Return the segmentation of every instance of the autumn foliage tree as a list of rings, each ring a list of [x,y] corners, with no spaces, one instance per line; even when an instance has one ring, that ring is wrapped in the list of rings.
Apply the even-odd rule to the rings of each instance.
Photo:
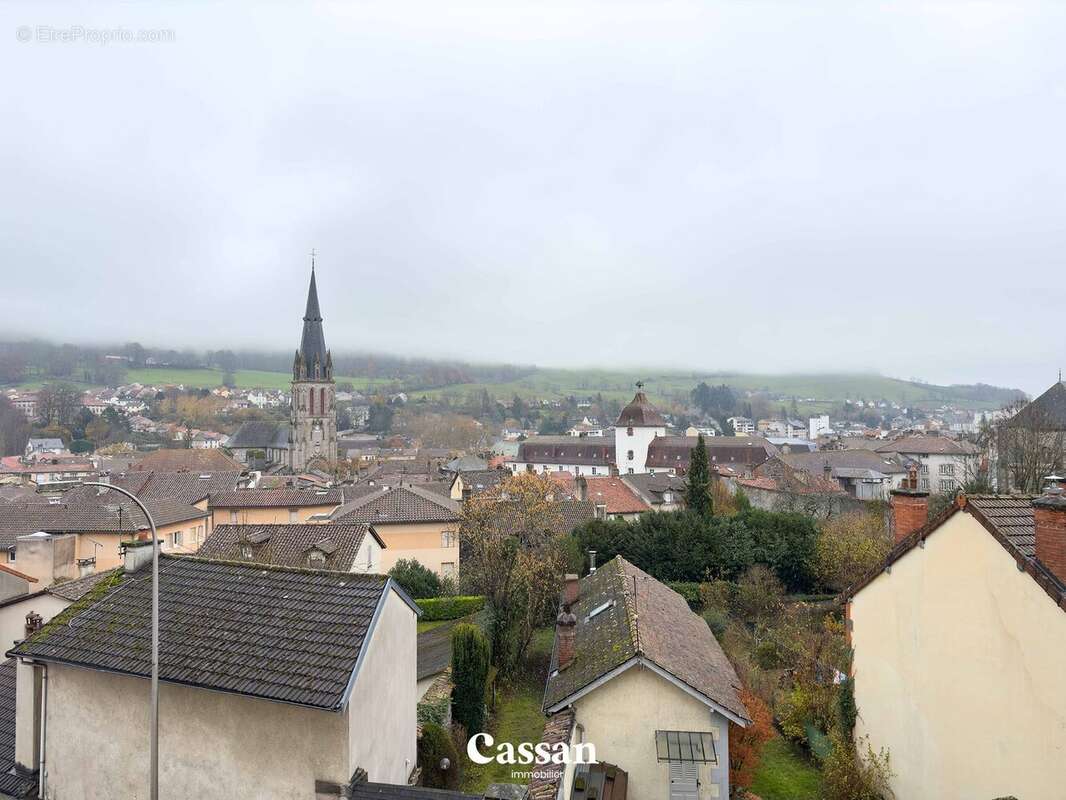
[[[747,789],[751,786],[760,761],[762,748],[774,735],[772,712],[763,700],[746,688],[741,688],[740,698],[748,712],[751,721],[745,728],[730,722],[729,729],[729,754],[730,786]]]
[[[834,591],[841,591],[856,583],[877,567],[883,560],[892,546],[892,541],[886,529],[883,516],[872,513],[854,513],[832,517],[824,522],[816,544],[815,567],[816,576],[823,586]]]
[[[492,614],[490,641],[494,664],[506,674],[522,660],[536,628],[550,621],[556,609],[561,577],[566,563],[566,533],[556,500],[560,487],[550,477],[523,472],[507,480],[494,489],[477,495],[465,502],[459,529],[460,544],[463,549],[463,578],[469,592],[484,595]]]

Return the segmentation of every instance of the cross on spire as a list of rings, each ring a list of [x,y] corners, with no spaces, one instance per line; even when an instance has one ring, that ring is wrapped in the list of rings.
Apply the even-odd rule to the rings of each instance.
[[[316,252],[315,248],[312,248],[310,252],[311,259],[312,265],[312,270],[314,273],[315,265],[315,260]]]

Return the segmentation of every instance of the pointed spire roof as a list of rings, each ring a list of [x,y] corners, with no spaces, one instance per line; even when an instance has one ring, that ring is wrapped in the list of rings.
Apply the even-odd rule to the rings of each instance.
[[[299,353],[302,358],[308,377],[319,377],[326,377],[327,352],[324,341],[324,336],[316,282],[315,272],[313,262],[309,287],[301,341]],[[316,358],[321,370],[316,376],[315,372]]]
[[[622,411],[616,423],[616,427],[666,427],[666,422],[659,411],[651,404],[643,390],[643,382],[637,382],[637,391],[633,399]]]

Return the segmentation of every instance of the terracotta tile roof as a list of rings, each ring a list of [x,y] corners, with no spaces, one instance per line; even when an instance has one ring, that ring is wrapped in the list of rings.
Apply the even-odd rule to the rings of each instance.
[[[555,800],[565,771],[565,765],[555,764],[536,765],[529,780],[527,800]],[[573,708],[566,708],[550,716],[547,720],[539,742],[546,744],[551,748],[561,743],[569,743],[572,735],[575,718]]]
[[[440,522],[459,521],[459,506],[456,502],[419,487],[403,486],[359,498],[338,508],[332,516],[335,522],[367,522],[377,525],[401,523]]]
[[[209,508],[279,507],[338,506],[344,501],[340,488],[321,490],[308,490],[293,488],[275,488],[273,489],[238,489],[233,491],[211,493],[209,499]]]
[[[160,680],[336,711],[347,703],[347,691],[376,610],[392,583],[384,576],[291,569],[163,555],[160,559]],[[38,633],[11,650],[11,654],[142,677],[150,675],[150,574],[148,569],[116,576],[84,609],[73,606],[58,615]]]
[[[607,514],[633,514],[651,510],[650,506],[646,503],[628,486],[619,477],[602,477],[590,476],[582,478],[587,488],[586,499],[597,506],[604,505]]]
[[[571,664],[563,670],[558,670],[557,651],[553,656],[544,701],[546,711],[568,701],[572,696],[609,672],[638,657],[650,662],[738,718],[748,720],[747,712],[738,695],[740,684],[734,670],[705,621],[690,610],[687,603],[679,594],[622,558],[617,556],[580,582],[579,601],[570,609],[577,617],[575,655]],[[589,613],[605,604],[606,608],[593,616]]]
[[[370,525],[363,523],[349,524],[332,523],[328,524],[279,524],[217,525],[212,533],[199,549],[197,555],[206,558],[234,561],[244,560],[241,555],[241,545],[251,545],[252,551],[251,562],[288,567],[309,567],[308,555],[316,549],[327,557],[321,569],[345,572],[352,571],[357,553],[367,535],[373,536],[381,547],[385,546]]]
[[[151,470],[165,472],[175,472],[184,470],[201,472],[242,470],[243,466],[218,449],[202,449],[184,448],[182,449],[160,449],[146,455],[132,465],[131,470],[136,471]]]

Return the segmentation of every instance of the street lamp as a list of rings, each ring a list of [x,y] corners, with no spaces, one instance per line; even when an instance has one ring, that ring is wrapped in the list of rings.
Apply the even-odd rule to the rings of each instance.
[[[146,507],[132,492],[109,483],[88,481],[78,481],[77,485],[101,487],[119,492],[132,500],[139,508],[148,520],[152,536],[152,603],[151,618],[152,636],[151,659],[150,719],[150,800],[158,800],[158,688],[159,666],[159,545],[154,520]]]

